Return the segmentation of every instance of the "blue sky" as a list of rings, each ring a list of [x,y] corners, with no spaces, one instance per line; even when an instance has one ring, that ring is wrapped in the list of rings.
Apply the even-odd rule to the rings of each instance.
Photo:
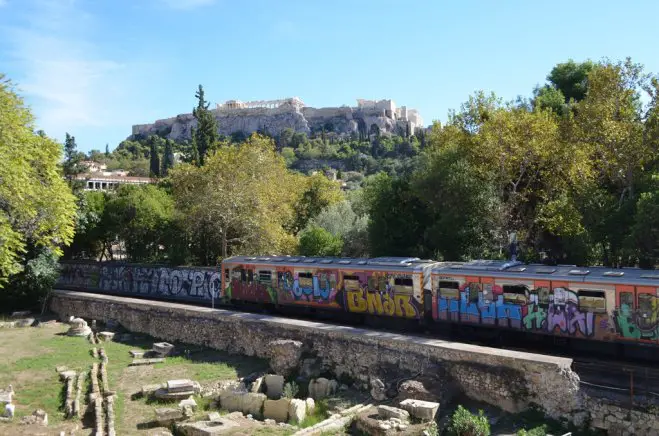
[[[298,96],[310,107],[354,105],[357,98],[374,99],[391,98],[399,105],[418,108],[428,125],[434,119],[445,120],[449,109],[456,108],[478,89],[493,91],[505,99],[530,94],[535,84],[542,83],[554,64],[570,59],[623,59],[628,55],[652,72],[659,72],[657,17],[659,13],[659,1],[580,0],[543,2],[528,0],[471,1],[301,0],[0,0],[0,70],[15,81],[37,118],[37,125],[60,142],[67,131],[76,136],[80,150],[113,148],[131,133],[131,125],[149,122],[192,110],[196,86],[203,83],[208,99],[214,103],[230,99],[257,100]]]

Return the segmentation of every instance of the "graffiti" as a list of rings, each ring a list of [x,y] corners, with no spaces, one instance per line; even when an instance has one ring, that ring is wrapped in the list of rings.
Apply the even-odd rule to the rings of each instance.
[[[208,269],[192,268],[175,268],[112,264],[91,264],[61,263],[62,268],[58,282],[60,287],[90,290],[96,290],[102,292],[130,294],[160,294],[169,297],[199,300],[207,300],[220,297],[221,279],[219,272]]]
[[[638,306],[636,310],[633,309],[633,300],[621,301],[620,307],[614,312],[615,324],[620,335],[625,338],[630,339],[659,340],[659,298],[650,294],[640,294],[638,298]]]
[[[338,289],[336,282],[337,271],[321,270],[313,272],[294,272],[290,270],[277,271],[277,278],[279,286],[277,290],[282,301],[299,304],[305,304],[336,305],[335,302]]]
[[[417,310],[415,309],[414,302],[412,295],[399,294],[384,292],[374,292],[365,290],[353,290],[347,291],[347,302],[349,311],[359,313],[368,313],[376,315],[396,316],[398,317],[413,318],[417,316]]]
[[[589,337],[594,335],[596,314],[592,312],[580,310],[576,293],[564,288],[556,288],[550,291],[545,287],[532,290],[504,292],[501,287],[488,284],[466,283],[459,291],[459,299],[438,298],[438,318],[469,323],[483,324],[555,334],[578,335]],[[608,325],[607,320],[600,320],[604,331]]]

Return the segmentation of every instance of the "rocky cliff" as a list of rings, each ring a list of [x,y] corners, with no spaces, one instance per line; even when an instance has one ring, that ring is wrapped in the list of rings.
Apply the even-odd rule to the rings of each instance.
[[[365,135],[374,130],[374,125],[383,133],[392,133],[405,132],[408,121],[396,118],[396,115],[382,109],[341,107],[334,108],[288,107],[260,108],[216,109],[211,111],[216,117],[219,134],[226,135],[241,132],[247,135],[257,131],[263,131],[274,136],[278,135],[285,129],[290,128],[297,132],[308,134],[322,130],[335,132],[341,136],[347,136],[362,131]],[[196,127],[196,121],[192,114],[183,114],[171,118],[159,120],[151,124],[133,125],[131,139],[140,139],[154,134],[177,141],[190,140],[192,129]]]

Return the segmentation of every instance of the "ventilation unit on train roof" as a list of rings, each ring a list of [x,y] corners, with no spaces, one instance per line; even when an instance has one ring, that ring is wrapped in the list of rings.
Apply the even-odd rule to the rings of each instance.
[[[509,268],[518,266],[524,264],[520,261],[491,260],[476,260],[465,263],[460,268],[474,270],[499,271],[503,271]]]

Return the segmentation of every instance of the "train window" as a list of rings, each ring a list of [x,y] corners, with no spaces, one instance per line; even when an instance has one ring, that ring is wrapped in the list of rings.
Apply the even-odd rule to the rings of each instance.
[[[527,305],[527,287],[523,285],[503,285],[504,302],[506,303],[523,305]]]
[[[254,273],[252,269],[248,270],[248,276],[247,278],[248,284],[252,284],[254,281]]]
[[[234,269],[233,272],[232,276],[233,280],[236,280],[241,281],[242,279],[242,270],[240,269]]]
[[[396,292],[408,293],[412,292],[413,288],[413,279],[409,277],[395,277],[394,280],[394,288]]]
[[[653,306],[653,299],[658,298],[653,295],[644,293],[637,294],[638,300],[638,309],[642,316],[648,316],[648,314],[654,313]]]
[[[373,275],[372,275],[368,277],[368,291],[372,292],[377,291],[377,277]]]
[[[344,288],[347,290],[359,290],[361,289],[358,276],[354,275],[344,275],[343,279],[344,283]]]
[[[582,310],[583,309],[590,312],[606,312],[606,299],[604,291],[592,290],[579,290],[577,294],[578,298],[579,305],[579,309]]]
[[[241,276],[240,278],[241,282],[247,282],[247,271],[245,269],[241,269],[240,272]]]
[[[288,272],[278,272],[277,277],[278,275],[278,282],[281,286],[286,288],[288,289],[292,288],[293,284],[292,275]]]
[[[308,289],[313,288],[313,276],[311,272],[305,272],[303,273],[299,273],[298,276],[299,282],[299,286],[302,288],[306,288]]]
[[[328,283],[328,274],[326,273],[322,273],[318,275],[319,284],[319,288],[323,290],[329,289],[328,288],[329,284]]]
[[[621,292],[620,295],[620,305],[627,305],[628,309],[633,309],[634,305],[634,300],[633,293],[629,292]],[[640,299],[640,294],[639,297]]]
[[[378,279],[378,289],[380,292],[387,291],[387,286],[388,282],[387,279],[384,275],[380,275]]]
[[[470,303],[477,303],[479,298],[479,294],[481,290],[481,286],[480,283],[475,282],[471,282],[468,286],[469,292],[468,298]]]
[[[230,269],[226,268],[228,269],[223,270],[225,271],[225,281],[229,281],[230,279]]]
[[[456,281],[439,281],[439,295],[443,298],[456,300],[459,299],[459,283]]]
[[[272,283],[272,275],[271,271],[259,271],[258,274],[258,282],[262,284],[269,285],[273,284]]]
[[[547,287],[541,286],[536,289],[536,292],[538,301],[538,305],[543,306],[547,306],[549,305],[550,293],[549,287]]]
[[[483,304],[491,304],[494,298],[493,293],[493,285],[491,284],[483,284],[483,288],[482,292],[483,296]]]

